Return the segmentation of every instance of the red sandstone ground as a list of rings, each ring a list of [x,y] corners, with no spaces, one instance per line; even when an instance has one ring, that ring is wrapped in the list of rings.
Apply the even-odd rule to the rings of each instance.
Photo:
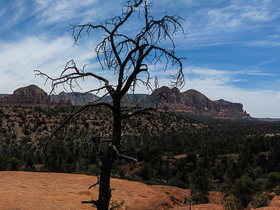
[[[81,204],[82,201],[94,200],[98,198],[98,187],[88,190],[88,187],[97,181],[96,177],[83,175],[51,173],[15,172],[5,171],[0,173],[0,209],[3,210],[52,209],[94,209],[91,204]],[[175,207],[183,207],[185,198],[190,198],[190,191],[174,187],[166,186],[151,186],[141,183],[116,179],[111,179],[111,187],[116,190],[112,190],[112,201],[117,201],[119,204],[123,199],[124,203],[123,209],[143,210],[144,209],[167,209]],[[203,208],[195,208],[198,209],[205,209]]]
[[[91,176],[71,174],[28,172],[15,172],[5,171],[0,173],[0,210],[26,210],[35,209],[50,210],[57,209],[62,210],[67,209],[71,210],[80,209],[94,209],[91,204],[81,204],[81,201],[95,200],[98,196],[98,187],[88,190],[88,187],[97,181],[96,177]],[[185,198],[190,198],[190,190],[186,190],[174,187],[166,186],[150,186],[142,183],[116,179],[111,179],[111,187],[116,190],[112,190],[112,201],[116,201],[120,203],[124,201],[123,209],[140,210],[146,209],[157,210],[165,209],[182,210],[190,209],[183,204]],[[210,192],[209,204],[205,204],[192,206],[193,210],[215,210],[224,209],[221,204],[223,197],[221,193],[217,192]],[[280,197],[276,196],[272,201],[270,206],[262,209],[271,210],[280,209]]]

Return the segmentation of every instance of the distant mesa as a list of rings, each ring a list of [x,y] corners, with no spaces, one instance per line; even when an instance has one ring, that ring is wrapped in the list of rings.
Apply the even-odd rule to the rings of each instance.
[[[217,101],[213,101],[211,100],[201,93],[195,90],[191,89],[185,92],[181,93],[178,88],[174,88],[170,89],[167,87],[161,87],[153,92],[149,97],[145,99],[145,104],[151,104],[153,103],[158,104],[158,109],[164,111],[180,112],[190,114],[188,115],[203,116],[224,119],[252,119],[249,114],[245,113],[247,112],[243,110],[243,105],[240,103],[234,103],[221,99]]]
[[[124,105],[129,106],[137,104],[143,107],[157,107],[159,111],[172,112],[179,112],[197,116],[203,116],[224,119],[253,119],[243,109],[243,105],[240,103],[234,103],[221,99],[214,102],[201,93],[192,89],[182,92],[177,88],[171,88],[164,86],[157,89],[150,95],[144,94],[128,94],[123,98],[122,103]],[[57,95],[49,95],[43,90],[35,85],[32,85],[15,90],[13,94],[9,95],[0,94],[0,105],[19,105],[42,106],[62,106],[83,105],[94,102],[100,98],[94,94],[73,92],[70,93],[62,92]],[[112,102],[111,97],[105,97],[100,101],[110,103]]]
[[[43,90],[35,85],[28,85],[30,86],[20,88],[14,91],[13,94],[0,98],[0,105],[19,105],[40,106],[46,106],[65,105],[73,105],[71,104],[67,104],[67,102],[62,102],[60,104],[53,101],[47,93]],[[65,99],[61,98],[62,101]]]
[[[26,87],[20,88],[14,91],[13,94],[7,96],[0,99],[0,104],[7,105],[37,105],[44,104],[48,103],[49,100],[48,95],[47,93],[35,85],[31,85]]]

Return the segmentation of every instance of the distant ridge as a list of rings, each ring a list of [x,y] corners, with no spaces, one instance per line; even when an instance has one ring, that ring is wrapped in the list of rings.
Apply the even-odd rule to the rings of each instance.
[[[136,105],[136,104],[142,107],[157,107],[159,111],[172,112],[179,112],[186,113],[190,115],[201,116],[223,119],[253,119],[243,109],[243,105],[240,103],[233,103],[222,99],[215,101],[211,100],[197,90],[191,89],[181,93],[178,88],[171,88],[164,86],[157,89],[150,95],[144,94],[127,94],[122,100],[122,104],[127,106]],[[0,98],[0,105],[16,105],[49,106],[60,106],[83,105],[94,102],[100,99],[99,97],[91,93],[77,93],[72,92],[70,93],[62,92],[57,95],[53,95],[49,96],[45,91],[35,85],[29,85],[29,86],[20,88],[14,91],[14,93],[10,95],[4,95],[4,97]],[[107,96],[100,101],[110,103],[112,102],[111,97]]]
[[[0,98],[3,98],[11,94],[0,94]]]
[[[158,108],[163,111],[183,112],[192,115],[200,116],[204,116],[223,119],[252,119],[249,114],[245,113],[247,112],[243,110],[243,105],[240,103],[234,103],[221,99],[217,101],[213,101],[208,98],[204,95],[196,90],[191,89],[185,92],[181,93],[178,88],[174,88],[170,89],[164,86],[154,91],[151,95],[148,100],[146,99],[145,103],[155,103],[159,105]]]
[[[93,94],[89,93],[69,92],[71,93],[62,92],[57,95],[52,94],[51,97],[51,99],[57,103],[58,103],[63,99],[66,101],[70,101],[72,105],[83,105],[92,102],[93,102],[100,98],[99,97]]]
[[[254,118],[257,120],[267,122],[280,122],[280,118]]]

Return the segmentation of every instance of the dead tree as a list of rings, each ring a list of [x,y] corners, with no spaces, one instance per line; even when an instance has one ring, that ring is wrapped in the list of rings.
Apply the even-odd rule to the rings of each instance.
[[[68,62],[59,77],[53,78],[39,70],[35,70],[37,76],[43,76],[48,81],[50,79],[53,91],[59,85],[63,85],[67,84],[72,89],[75,85],[79,85],[80,79],[84,79],[89,77],[101,82],[98,88],[88,91],[95,93],[105,90],[104,96],[109,95],[112,97],[112,104],[102,103],[96,102],[83,107],[76,113],[70,116],[57,130],[58,130],[74,117],[86,110],[94,106],[105,106],[111,110],[113,117],[113,131],[111,143],[107,152],[102,158],[102,162],[100,178],[99,196],[98,200],[91,202],[100,210],[108,209],[111,197],[110,176],[112,165],[116,158],[122,158],[133,159],[119,153],[121,144],[122,120],[140,114],[145,114],[149,112],[149,109],[132,109],[128,111],[123,110],[121,106],[121,99],[131,90],[133,93],[139,82],[148,88],[152,90],[156,88],[151,85],[152,79],[150,76],[149,65],[155,65],[159,63],[164,63],[163,73],[168,71],[169,66],[177,66],[178,68],[175,75],[170,75],[171,86],[180,87],[184,85],[184,77],[182,63],[182,59],[175,56],[175,44],[173,38],[176,33],[179,32],[185,35],[181,24],[182,18],[176,15],[172,16],[166,15],[159,19],[155,19],[150,13],[151,2],[147,0],[129,0],[125,6],[123,6],[121,15],[105,20],[103,24],[95,24],[89,23],[81,25],[71,25],[71,31],[76,45],[83,34],[91,35],[93,33],[97,34],[102,32],[102,36],[99,43],[95,48],[97,59],[101,67],[105,74],[109,72],[117,77],[117,83],[113,84],[102,75],[98,75],[91,71],[86,71],[85,66],[79,69],[73,59]],[[139,26],[138,32],[133,34],[127,34],[126,31],[130,20],[134,20],[134,25]],[[157,78],[155,78],[155,83],[157,83]]]

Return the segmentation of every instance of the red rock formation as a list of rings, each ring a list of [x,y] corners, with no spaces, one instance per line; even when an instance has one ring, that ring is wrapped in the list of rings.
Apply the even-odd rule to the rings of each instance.
[[[14,91],[13,94],[0,99],[0,104],[5,105],[54,105],[54,104],[46,92],[35,85],[31,85],[29,86],[20,88]]]
[[[159,105],[159,109],[163,111],[170,111],[185,112],[193,115],[206,116],[210,116],[215,118],[234,119],[251,119],[250,115],[246,113],[243,109],[243,105],[239,103],[234,103],[223,100],[213,101],[208,98],[204,95],[197,91],[192,89],[182,93],[176,88],[170,89],[167,87],[161,87],[153,92],[150,97],[150,100],[155,102]]]
[[[69,97],[67,101],[65,101],[64,97],[61,97],[59,102],[58,105],[61,106],[69,106],[73,105],[70,98]]]

